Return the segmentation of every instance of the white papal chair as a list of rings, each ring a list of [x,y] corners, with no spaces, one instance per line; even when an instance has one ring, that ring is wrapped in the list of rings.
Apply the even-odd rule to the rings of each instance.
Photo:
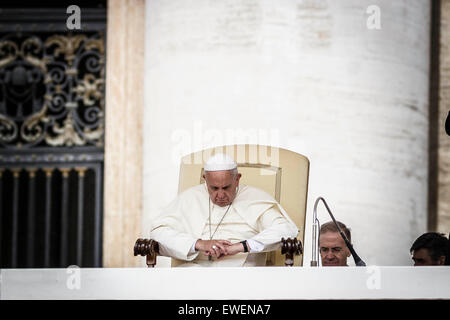
[[[304,243],[306,210],[309,172],[309,161],[305,156],[285,149],[259,145],[231,145],[207,149],[184,156],[181,160],[178,193],[204,182],[203,175],[203,167],[205,162],[216,153],[225,153],[234,158],[238,165],[238,170],[242,175],[240,183],[253,186],[262,189],[274,197],[282,206],[297,226],[300,231],[296,239],[282,239],[282,249],[267,254],[266,265],[271,266],[294,265],[302,265],[302,243]],[[134,255],[147,256],[147,263],[149,267],[155,265],[158,252],[158,243],[151,239],[137,239],[134,248]],[[184,262],[172,258],[172,267]]]

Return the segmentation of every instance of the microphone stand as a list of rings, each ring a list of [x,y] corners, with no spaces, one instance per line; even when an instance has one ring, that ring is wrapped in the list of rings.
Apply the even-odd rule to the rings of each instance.
[[[355,262],[355,266],[366,266],[365,262],[357,255],[352,245],[346,236],[337,223],[326,202],[322,197],[318,197],[314,205],[313,217],[314,221],[313,226],[313,259],[315,254],[317,250],[317,227],[316,220],[317,222],[317,206],[320,200],[322,200],[327,210],[339,232],[345,242],[353,257]],[[312,259],[311,266],[317,266],[317,261]]]
[[[313,215],[312,236],[312,259],[310,263],[310,266],[318,267],[319,254],[317,249],[318,243],[318,237],[317,239],[320,230],[320,226],[319,221],[317,218],[317,209],[318,199],[317,199],[314,205]]]

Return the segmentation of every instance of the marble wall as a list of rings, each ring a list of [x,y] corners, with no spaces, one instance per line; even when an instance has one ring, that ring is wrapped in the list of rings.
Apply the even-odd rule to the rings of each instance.
[[[439,100],[438,132],[437,136],[438,140],[437,159],[438,160],[437,211],[436,231],[444,233],[448,236],[450,232],[450,137],[445,132],[444,128],[446,119],[450,110],[450,0],[441,0],[441,7],[440,37],[439,70]]]
[[[319,195],[326,199],[336,218],[346,223],[352,230],[355,249],[368,264],[387,265],[411,265],[409,250],[413,240],[427,228],[428,146],[428,96],[430,1],[353,0],[337,1],[316,0],[248,1],[232,0],[220,1],[202,0],[180,1],[147,0],[145,12],[145,102],[143,135],[143,202],[142,235],[148,234],[148,225],[154,215],[177,194],[179,161],[182,155],[212,146],[234,143],[254,143],[274,145],[303,154],[311,160],[304,264],[309,265],[312,209],[315,200]],[[319,208],[319,218],[322,223],[329,220],[324,207]]]

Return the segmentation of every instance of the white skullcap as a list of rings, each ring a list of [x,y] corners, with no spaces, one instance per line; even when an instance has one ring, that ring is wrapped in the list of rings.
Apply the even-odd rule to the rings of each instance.
[[[204,167],[204,171],[213,171],[232,170],[238,167],[235,161],[229,156],[225,154],[220,153],[213,156],[209,158]]]

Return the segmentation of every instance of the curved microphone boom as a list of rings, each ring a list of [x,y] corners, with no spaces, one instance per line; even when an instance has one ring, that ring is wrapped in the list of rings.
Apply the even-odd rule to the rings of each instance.
[[[317,218],[317,206],[318,202],[317,199],[314,206],[313,215],[312,238],[312,259],[310,265],[311,266],[318,266],[319,254],[318,249],[317,251],[318,241],[317,237],[318,235],[320,230],[320,226],[319,221]]]
[[[314,246],[317,246],[317,243],[314,238],[316,233],[315,232],[317,228],[315,225],[317,218],[317,212],[316,212],[319,201],[322,200],[327,210],[333,221],[339,232],[346,244],[352,255],[354,259],[356,267],[357,266],[366,266],[365,262],[357,255],[352,245],[346,236],[337,223],[326,202],[322,197],[318,197],[314,205],[313,219],[315,219],[313,226],[313,256],[315,252]],[[313,266],[313,261],[315,260],[311,261],[311,266]],[[313,258],[314,260],[314,255]]]

